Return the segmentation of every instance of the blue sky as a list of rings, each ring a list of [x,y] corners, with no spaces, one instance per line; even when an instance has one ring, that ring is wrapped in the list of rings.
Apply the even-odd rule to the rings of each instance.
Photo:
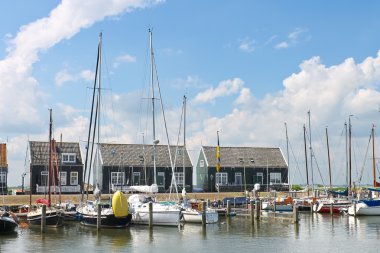
[[[37,2],[16,0],[2,3],[0,19],[0,85],[3,102],[0,106],[0,141],[8,143],[10,175],[8,180],[12,186],[20,183],[24,165],[27,140],[46,140],[48,128],[48,108],[53,108],[56,138],[62,133],[65,141],[83,141],[86,137],[90,103],[90,88],[95,67],[98,34],[103,31],[103,78],[105,107],[104,112],[104,141],[123,143],[141,143],[141,132],[145,132],[148,141],[151,130],[143,128],[140,106],[143,102],[141,89],[148,84],[149,62],[149,39],[148,28],[153,28],[153,43],[157,67],[172,144],[176,140],[179,124],[183,94],[188,96],[187,142],[194,162],[201,145],[215,145],[216,131],[220,130],[221,146],[279,146],[285,151],[284,121],[288,124],[289,138],[294,149],[290,162],[295,183],[304,183],[302,125],[308,122],[306,111],[310,110],[314,151],[324,182],[328,182],[324,138],[325,126],[329,127],[335,183],[344,183],[343,160],[341,134],[344,123],[351,113],[355,140],[355,177],[364,174],[366,183],[371,181],[369,168],[362,171],[368,137],[372,123],[379,125],[380,43],[380,20],[378,13],[380,5],[379,1],[208,1],[160,0],[86,1],[42,1]],[[322,181],[315,171],[316,183]],[[162,130],[159,138],[164,139]]]

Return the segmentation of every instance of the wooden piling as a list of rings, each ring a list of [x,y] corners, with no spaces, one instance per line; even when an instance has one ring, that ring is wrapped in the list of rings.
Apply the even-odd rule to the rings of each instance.
[[[354,213],[354,217],[356,217],[356,202],[354,202],[353,205]]]
[[[330,203],[330,214],[333,215],[333,203]]]
[[[250,200],[250,208],[251,208],[250,212],[251,224],[254,224],[254,213],[255,211],[254,200]]]
[[[236,198],[234,196],[234,208],[236,208]]]
[[[299,217],[299,208],[298,206],[294,206],[293,209],[293,223],[297,223],[298,225]]]
[[[261,206],[261,202],[260,200],[256,200],[255,205],[255,216],[258,221],[260,218]]]
[[[231,207],[230,203],[231,205],[230,200],[227,200],[227,204],[226,215],[227,216],[229,217],[231,214]]]
[[[101,209],[102,209],[100,204],[98,202],[97,207],[97,230],[100,230],[101,226]]]
[[[42,206],[41,224],[41,232],[43,233],[45,232],[46,224],[46,206],[44,203]]]
[[[149,228],[152,228],[153,226],[153,203],[151,202],[150,201],[148,205],[149,207]]]
[[[202,201],[202,225],[205,226],[206,226],[206,211],[207,207],[206,206],[206,202],[204,201]]]

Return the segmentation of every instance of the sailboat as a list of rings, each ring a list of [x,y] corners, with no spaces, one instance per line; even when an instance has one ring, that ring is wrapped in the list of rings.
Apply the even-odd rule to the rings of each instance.
[[[369,198],[367,199],[361,200],[356,203],[351,205],[348,209],[348,214],[356,216],[356,215],[369,216],[379,216],[380,214],[380,199],[375,199]],[[373,187],[368,188],[369,191],[378,192],[380,192],[380,189],[376,187],[380,187],[380,183],[376,181],[376,173],[375,166],[376,168],[375,157],[375,151],[374,130],[374,126],[373,126],[371,131],[372,145],[372,151],[373,155],[372,159],[373,175]]]
[[[136,224],[140,224],[149,225],[149,202],[152,202],[153,225],[178,226],[180,221],[180,216],[181,210],[177,205],[173,205],[169,203],[164,203],[156,202],[154,198],[138,194],[132,194],[128,199],[132,214],[132,223]],[[160,142],[156,139],[155,130],[155,106],[154,79],[154,56],[152,42],[152,32],[153,31],[149,30],[150,42],[150,46],[151,74],[151,80],[150,78],[151,86],[151,90],[152,98],[151,96],[152,106],[152,121],[153,125],[152,129],[153,137],[153,163],[154,183],[150,186],[141,186],[137,187],[135,186],[134,190],[145,190],[145,193],[153,194],[158,191],[157,182],[156,175],[157,177],[156,164],[156,145]],[[169,149],[169,156],[171,161],[170,145],[168,145]],[[174,168],[172,168],[172,174],[174,178]],[[146,192],[150,190],[155,192]],[[161,108],[162,106],[162,99],[161,101]]]
[[[58,175],[58,170],[56,174],[54,173],[52,157],[53,150],[52,129],[53,120],[52,119],[52,111],[50,108],[49,140],[48,149],[49,156],[48,163],[48,181],[47,185],[48,189],[48,199],[37,199],[37,208],[33,210],[29,210],[27,216],[27,220],[30,225],[40,225],[42,217],[42,204],[46,205],[46,226],[54,227],[58,227],[63,225],[64,215],[64,211],[51,205],[51,187],[55,181]]]
[[[17,216],[14,213],[3,210],[0,209],[0,234],[8,234],[14,232],[18,225],[19,224]]]
[[[121,191],[116,191],[113,195],[111,200],[105,203],[101,203],[101,192],[97,185],[94,191],[95,201],[88,201],[88,188],[91,171],[91,166],[93,162],[94,141],[97,135],[97,155],[99,155],[100,141],[100,101],[101,79],[101,57],[102,35],[101,32],[98,47],[98,51],[94,85],[90,121],[87,144],[84,175],[82,185],[82,193],[81,204],[77,207],[77,212],[82,225],[89,226],[97,226],[98,216],[98,205],[102,206],[101,207],[100,219],[101,217],[100,226],[102,228],[123,228],[129,225],[132,216],[129,212],[128,203],[125,195]],[[89,165],[87,188],[87,201],[84,203],[84,183],[86,179],[87,167]],[[99,162],[99,159],[95,159],[95,162]],[[90,154],[90,159],[89,156],[89,150],[91,149]],[[95,169],[99,169],[98,165]],[[95,96],[96,98],[96,105],[95,102]]]

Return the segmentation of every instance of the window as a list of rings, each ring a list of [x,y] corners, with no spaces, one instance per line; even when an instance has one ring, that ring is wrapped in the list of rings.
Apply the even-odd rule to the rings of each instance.
[[[66,185],[67,183],[67,172],[60,172],[60,185]]]
[[[257,174],[253,176],[253,184],[260,183],[258,184],[263,184],[263,174],[262,172],[258,172]]]
[[[270,183],[272,184],[276,184],[281,183],[281,173],[270,173]]]
[[[75,163],[76,161],[76,157],[75,153],[63,153],[62,156],[62,162],[65,163]]]
[[[78,185],[78,172],[70,172],[70,185]]]
[[[175,176],[176,184],[179,185],[183,185],[184,181],[184,173],[182,172],[175,172]]]
[[[111,184],[114,185],[124,185],[124,172],[111,172]]]
[[[181,148],[180,148],[178,149],[177,150],[177,155],[182,155],[182,153],[183,153]]]
[[[48,184],[48,172],[46,171],[41,171],[41,186],[47,186]]]
[[[238,172],[240,173],[235,173],[235,185],[242,185],[242,173]]]
[[[6,172],[0,172],[0,183],[6,183]]]
[[[200,167],[203,168],[204,166],[204,160],[200,160]]]
[[[160,187],[165,187],[165,173],[163,172],[157,172],[157,185]]]
[[[133,172],[133,185],[140,185],[140,172]]]
[[[216,173],[216,181],[215,183],[219,185],[226,185],[228,184],[228,180],[227,173]]]

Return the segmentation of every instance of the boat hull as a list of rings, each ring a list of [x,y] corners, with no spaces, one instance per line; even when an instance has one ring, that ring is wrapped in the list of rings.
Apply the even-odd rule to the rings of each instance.
[[[63,225],[64,218],[64,214],[62,210],[51,208],[47,208],[46,213],[46,226],[51,227],[58,227]],[[41,225],[42,213],[42,208],[38,208],[37,210],[32,211],[27,214],[27,221],[28,221],[30,225]]]
[[[182,212],[182,220],[187,223],[202,223],[202,212],[194,210],[185,210],[183,211]],[[218,214],[216,211],[206,211],[206,223],[209,224],[218,222],[219,215]]]
[[[123,228],[127,227],[130,223],[132,219],[132,215],[128,214],[127,216],[118,218],[114,216],[116,215],[111,214],[109,215],[102,215],[101,218],[101,228]],[[97,225],[97,215],[81,215],[81,224],[85,226],[89,226],[96,227]]]
[[[15,230],[18,226],[17,222],[12,218],[8,217],[0,217],[0,233],[2,234],[11,233],[15,231]]]
[[[368,206],[362,203],[358,203],[357,205],[356,203],[356,214],[354,211],[354,205],[350,206],[348,209],[348,213],[349,215],[366,216],[380,216],[380,206]]]
[[[153,225],[166,226],[178,226],[180,222],[180,210],[154,210],[154,207],[153,209]],[[149,224],[149,210],[145,209],[135,209],[135,210],[132,215],[132,223],[134,224],[147,225]]]
[[[314,205],[313,208],[314,212],[321,213],[330,213],[331,211],[331,204],[329,204],[319,203],[318,205]],[[348,208],[349,204],[338,204],[334,203],[332,206],[332,212],[335,213],[340,213],[344,210]]]

